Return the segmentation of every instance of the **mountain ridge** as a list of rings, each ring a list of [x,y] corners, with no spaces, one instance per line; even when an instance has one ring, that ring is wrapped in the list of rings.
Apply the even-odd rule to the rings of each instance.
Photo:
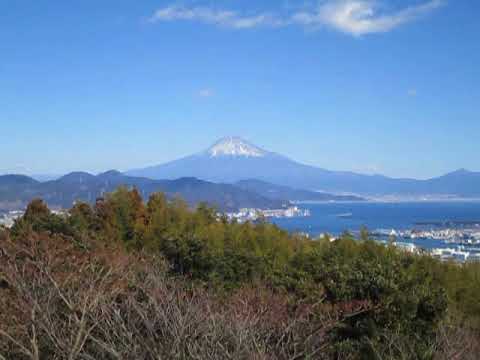
[[[97,198],[116,189],[120,186],[134,187],[138,189],[145,200],[154,192],[163,192],[170,198],[180,196],[192,207],[202,202],[206,202],[222,211],[233,211],[243,207],[262,208],[279,208],[288,204],[288,200],[269,199],[258,194],[236,187],[231,184],[218,184],[197,179],[193,177],[185,177],[174,180],[154,180],[146,178],[128,176],[114,170],[96,175],[84,172],[73,172],[65,175],[56,180],[40,182],[26,176],[15,175],[20,182],[12,182],[12,175],[0,176],[0,203],[2,209],[12,203],[17,209],[20,203],[24,205],[35,198],[41,198],[54,207],[70,208],[75,201],[82,201],[90,203],[94,203]]]
[[[255,192],[265,197],[272,199],[288,199],[291,201],[299,202],[306,201],[330,202],[332,201],[336,202],[355,201],[365,201],[365,199],[357,196],[349,195],[338,195],[321,192],[317,192],[300,189],[296,189],[285,186],[270,183],[254,179],[247,179],[236,182],[234,185],[243,189]]]
[[[345,171],[333,171],[300,163],[285,156],[263,149],[240,138],[232,137],[222,138],[227,142],[234,138],[241,145],[246,144],[262,150],[262,156],[245,156],[240,153],[214,157],[208,156],[208,150],[218,145],[218,141],[211,147],[204,151],[162,164],[128,171],[125,173],[134,176],[143,176],[154,179],[171,179],[186,176],[193,176],[207,181],[233,183],[246,179],[255,179],[288,187],[335,193],[346,193],[372,197],[390,195],[413,196],[432,195],[466,197],[480,197],[480,174],[462,169],[432,179],[422,180],[403,178],[392,178],[382,175],[368,175]]]

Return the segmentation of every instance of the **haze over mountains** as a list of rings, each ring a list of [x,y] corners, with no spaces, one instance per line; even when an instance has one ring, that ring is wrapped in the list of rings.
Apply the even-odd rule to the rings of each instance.
[[[206,202],[224,211],[232,211],[243,207],[252,208],[281,208],[289,203],[288,199],[274,199],[265,197],[255,192],[250,191],[228,184],[217,184],[193,178],[184,178],[173,180],[153,180],[145,178],[127,176],[117,171],[110,171],[96,176],[83,172],[74,172],[52,181],[40,182],[23,175],[12,175],[0,176],[0,209],[19,209],[34,198],[43,198],[49,205],[64,208],[69,208],[77,201],[94,203],[97,198],[122,186],[135,187],[146,200],[151,193],[160,191],[166,193],[167,197],[172,198],[179,196],[185,200],[189,205],[194,206],[201,202]]]
[[[10,175],[0,176],[0,209],[9,209],[22,207],[33,198],[41,197],[52,206],[68,208],[76,201],[84,201],[92,203],[99,197],[121,186],[136,187],[144,198],[157,191],[165,192],[170,199],[178,195],[183,198],[192,206],[204,201],[224,211],[232,211],[241,208],[260,208],[269,209],[287,206],[292,201],[358,201],[363,200],[362,196],[447,196],[463,198],[480,198],[480,174],[462,169],[443,176],[427,180],[403,179],[395,179],[379,175],[365,175],[348,172],[331,171],[299,163],[286,157],[263,149],[240,138],[229,137],[220,140],[203,152],[161,165],[126,172],[110,171],[96,176],[85,172],[75,172],[51,181],[39,181],[27,176],[19,175]]]
[[[54,180],[42,182],[23,175],[8,175],[0,176],[0,210],[21,208],[34,198],[42,198],[51,206],[63,208],[69,208],[77,201],[93,203],[99,198],[121,186],[135,187],[145,200],[154,192],[163,192],[171,199],[178,196],[184,199],[190,206],[194,206],[202,202],[206,202],[223,211],[233,211],[243,208],[277,209],[290,205],[291,201],[311,200],[316,201],[359,201],[363,198],[348,196],[342,196],[295,189],[254,180],[245,180],[235,184],[215,183],[191,177],[185,177],[172,180],[153,180],[148,178],[129,176],[114,170],[112,170],[95,176],[85,172],[74,172]]]
[[[206,202],[223,211],[233,211],[243,208],[277,209],[290,205],[291,201],[301,201],[305,200],[320,201],[342,201],[363,200],[362,198],[350,196],[341,196],[304,190],[294,189],[257,180],[244,180],[235,184],[217,183],[202,180],[192,177],[181,177],[173,179],[152,179],[145,177],[131,176],[112,170],[96,176],[85,172],[74,172],[53,180],[43,182],[23,175],[10,175],[0,176],[0,209],[16,209],[21,208],[34,198],[42,198],[52,207],[68,208],[78,201],[93,203],[106,193],[111,192],[121,186],[136,187],[145,200],[154,192],[164,192],[170,199],[178,196],[184,199],[190,206],[194,206],[201,202]],[[239,153],[246,157],[254,158],[262,155],[261,150],[244,147],[229,146],[214,147],[211,153],[215,156],[228,152],[233,155]]]
[[[314,202],[337,201],[363,201],[364,199],[357,196],[349,195],[336,195],[323,192],[319,192],[301,189],[296,189],[285,186],[270,183],[254,179],[247,180],[242,180],[235,183],[234,185],[245,190],[257,193],[267,198],[275,200],[285,199],[289,199],[293,201],[310,201]]]
[[[186,176],[192,176],[208,181],[232,183],[247,179],[254,179],[290,187],[335,193],[349,193],[370,196],[383,196],[388,195],[411,196],[434,195],[464,197],[480,197],[480,173],[472,172],[463,169],[435,178],[427,180],[405,179],[395,179],[380,175],[367,175],[344,171],[332,171],[300,163],[279,154],[265,150],[238,137],[228,137],[220,140],[205,151],[177,160],[155,166],[128,171],[128,175],[147,177],[154,179],[173,179]]]

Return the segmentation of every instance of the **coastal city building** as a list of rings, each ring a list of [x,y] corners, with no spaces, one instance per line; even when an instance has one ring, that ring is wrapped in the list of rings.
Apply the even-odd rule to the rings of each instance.
[[[235,219],[240,222],[255,221],[261,218],[284,218],[303,217],[307,217],[311,215],[309,209],[302,209],[297,206],[287,208],[283,209],[273,209],[265,210],[261,209],[249,208],[240,209],[238,212],[228,213],[225,215],[231,220]]]

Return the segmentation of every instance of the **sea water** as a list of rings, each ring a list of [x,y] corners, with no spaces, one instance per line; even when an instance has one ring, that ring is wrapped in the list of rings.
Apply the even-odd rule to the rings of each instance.
[[[305,203],[299,206],[310,210],[311,217],[285,218],[271,219],[280,227],[292,232],[300,232],[307,233],[314,238],[324,233],[338,235],[345,231],[356,233],[364,226],[371,231],[380,229],[402,231],[423,228],[430,228],[434,229],[439,226],[434,223],[461,222],[471,222],[480,224],[480,201],[421,201],[417,202],[359,202]],[[440,241],[431,239],[413,240],[416,245],[426,248],[441,247],[449,246]],[[480,225],[470,224],[469,228],[477,228],[480,233]]]

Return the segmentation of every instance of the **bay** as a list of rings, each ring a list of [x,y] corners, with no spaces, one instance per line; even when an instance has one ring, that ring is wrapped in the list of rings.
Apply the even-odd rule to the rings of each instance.
[[[310,210],[311,216],[294,218],[276,218],[271,221],[290,232],[304,232],[315,238],[324,232],[335,236],[347,231],[354,233],[358,233],[362,226],[366,226],[371,232],[380,229],[402,231],[421,228],[439,228],[433,223],[458,222],[475,222],[480,223],[480,201],[420,201],[416,202],[354,202],[342,203],[338,202],[326,203],[305,203],[298,206]],[[449,245],[437,240],[423,239],[410,241],[423,248],[445,247]],[[467,226],[480,230],[479,224]],[[417,223],[429,223],[421,225]]]

